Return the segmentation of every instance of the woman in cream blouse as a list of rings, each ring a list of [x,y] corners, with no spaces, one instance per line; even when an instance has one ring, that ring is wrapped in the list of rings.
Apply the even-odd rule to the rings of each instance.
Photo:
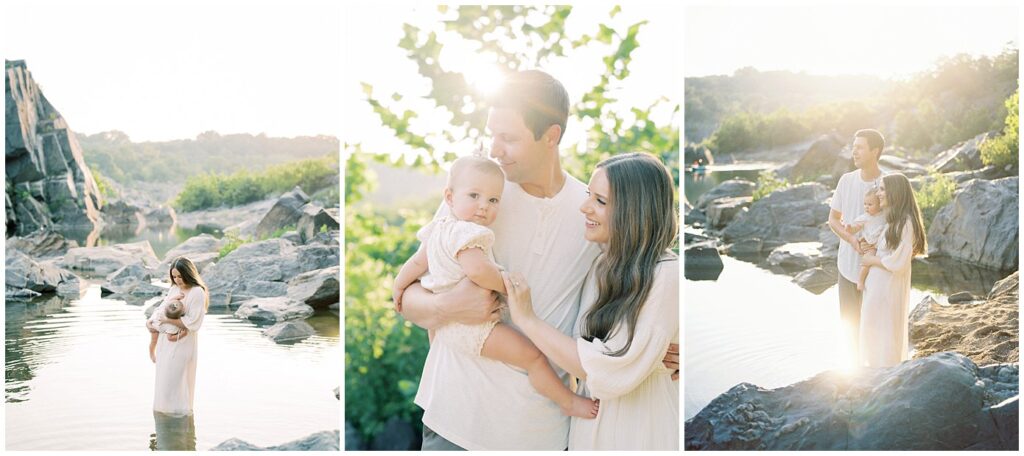
[[[512,321],[552,362],[579,379],[578,393],[600,400],[599,415],[593,420],[573,419],[570,427],[569,450],[678,450],[679,429],[678,383],[672,379],[673,371],[663,365],[662,360],[670,343],[678,343],[678,300],[679,272],[678,258],[669,249],[676,238],[676,221],[672,179],[663,165],[654,157],[642,153],[614,156],[598,164],[591,178],[588,190],[589,196],[580,209],[585,216],[587,240],[601,245],[602,253],[591,269],[581,294],[581,306],[574,337],[567,336],[534,315],[528,283],[515,271],[505,276]]]

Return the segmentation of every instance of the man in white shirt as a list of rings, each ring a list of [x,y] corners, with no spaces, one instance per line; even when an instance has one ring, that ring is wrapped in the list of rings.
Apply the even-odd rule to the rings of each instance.
[[[568,95],[561,83],[542,71],[522,71],[508,76],[500,93],[493,100],[486,125],[492,138],[491,155],[501,165],[507,180],[496,221],[490,226],[495,233],[493,251],[496,261],[509,270],[522,272],[531,288],[537,316],[570,335],[577,318],[582,282],[600,250],[584,238],[585,220],[579,209],[586,196],[587,186],[561,169],[558,147],[566,125],[569,106]],[[540,395],[531,386],[525,373],[509,365],[479,356],[467,355],[434,343],[427,357],[415,402],[424,409],[424,450],[564,450],[567,446],[569,420],[553,402]],[[473,324],[500,317],[495,295],[464,279],[453,290],[435,295],[415,284],[407,288],[402,299],[402,316],[424,329],[433,329],[452,321]],[[678,368],[678,346],[666,356],[666,364]]]
[[[860,244],[856,236],[847,231],[846,226],[852,223],[855,218],[864,212],[863,204],[865,193],[870,189],[878,185],[882,174],[878,162],[884,147],[884,139],[879,131],[871,129],[866,129],[855,132],[852,150],[854,164],[858,168],[841,176],[831,201],[831,209],[828,222],[831,229],[841,239],[837,261],[839,273],[838,282],[838,291],[840,303],[840,314],[849,350],[854,359],[858,359],[860,317],[862,293],[857,288],[860,266],[860,259],[864,246]]]

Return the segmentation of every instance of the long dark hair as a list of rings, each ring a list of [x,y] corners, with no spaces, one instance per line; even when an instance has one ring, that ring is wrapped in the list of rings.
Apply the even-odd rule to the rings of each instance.
[[[598,298],[584,317],[582,336],[588,340],[595,338],[606,340],[625,323],[628,333],[627,343],[609,356],[621,356],[627,352],[633,340],[640,311],[653,284],[657,262],[665,257],[677,237],[677,220],[674,200],[673,181],[667,170],[658,159],[648,154],[632,153],[611,157],[598,164],[596,168],[605,170],[610,186],[611,219],[609,225],[610,238],[607,249],[597,262],[596,271]]]
[[[201,287],[204,291],[205,308],[208,308],[209,302],[209,291],[206,285],[193,262],[184,256],[179,256],[172,261],[169,270],[170,283],[174,284],[173,271],[177,270],[181,276],[183,282],[192,287]]]
[[[913,235],[913,255],[920,255],[925,253],[927,249],[927,244],[922,216],[916,201],[911,184],[906,176],[898,173],[883,176],[883,183],[885,187],[885,195],[887,202],[887,214],[886,218],[887,228],[885,235],[886,243],[890,250],[894,250],[900,244],[902,231],[908,220],[912,223]]]

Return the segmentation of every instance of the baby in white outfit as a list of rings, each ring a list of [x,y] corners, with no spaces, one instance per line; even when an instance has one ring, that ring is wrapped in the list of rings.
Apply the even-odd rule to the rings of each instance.
[[[882,211],[877,193],[877,187],[873,187],[865,193],[864,204],[865,212],[858,216],[848,228],[851,233],[856,234],[858,239],[862,239],[872,246],[876,245],[886,225],[886,219],[884,211]],[[866,278],[870,269],[868,266],[862,266],[861,269],[857,289],[863,291]],[[877,250],[873,247],[863,253],[875,255]]]
[[[155,350],[158,338],[161,333],[166,334],[178,334],[181,328],[169,323],[163,323],[163,319],[179,319],[184,314],[186,309],[183,302],[184,294],[179,293],[174,299],[158,307],[152,314],[148,320],[148,325],[158,332],[151,332],[150,355],[151,359],[155,364]]]
[[[504,184],[504,175],[498,164],[484,157],[470,156],[457,159],[450,170],[444,200],[450,210],[450,215],[440,216],[421,229],[417,234],[421,244],[418,250],[402,267],[395,279],[394,298],[397,310],[401,311],[401,301],[404,290],[418,279],[423,287],[435,293],[448,290],[467,276],[478,286],[506,294],[500,267],[494,261],[491,250],[494,240],[494,233],[487,227],[495,220]],[[485,324],[469,325],[453,322],[439,328],[433,334],[432,343],[445,344],[461,352],[491,358],[526,370],[531,384],[541,394],[557,403],[566,415],[592,419],[597,416],[598,405],[597,401],[574,394],[563,384],[541,352],[524,336],[508,326],[493,321]]]

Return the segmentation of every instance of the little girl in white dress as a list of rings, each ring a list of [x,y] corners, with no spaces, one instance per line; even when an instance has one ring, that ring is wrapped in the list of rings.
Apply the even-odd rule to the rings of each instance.
[[[443,198],[451,214],[439,216],[416,234],[421,242],[419,249],[402,267],[395,279],[395,304],[401,310],[401,293],[419,278],[423,287],[435,293],[448,290],[467,276],[478,286],[506,294],[500,267],[495,263],[491,250],[495,236],[487,226],[495,221],[504,185],[504,176],[498,164],[482,156],[460,157],[453,163]],[[566,415],[591,419],[597,416],[598,403],[591,399],[576,395],[564,385],[541,352],[524,336],[508,326],[494,321],[485,324],[469,325],[453,322],[437,329],[432,336],[432,344],[445,344],[463,353],[482,356],[500,361],[526,370],[531,384],[537,391],[558,404]]]
[[[862,239],[872,246],[876,245],[886,225],[886,218],[877,195],[877,187],[873,187],[865,193],[864,206],[865,212],[857,217],[853,222],[848,229],[851,233],[856,234],[858,239]],[[859,291],[863,291],[865,283],[870,267],[862,265],[857,287]],[[877,255],[877,248],[871,248],[863,253]]]

